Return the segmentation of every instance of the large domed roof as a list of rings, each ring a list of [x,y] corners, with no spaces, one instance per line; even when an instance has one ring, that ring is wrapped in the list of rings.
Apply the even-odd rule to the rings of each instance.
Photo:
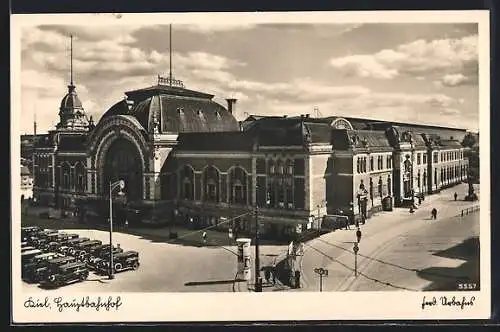
[[[156,126],[159,133],[204,132],[239,131],[238,123],[233,114],[224,107],[211,99],[215,96],[209,94],[187,89],[177,86],[157,85],[148,88],[126,92],[127,100],[119,102],[110,108],[103,116],[103,118],[114,115],[123,114],[133,115],[148,132],[154,131]]]

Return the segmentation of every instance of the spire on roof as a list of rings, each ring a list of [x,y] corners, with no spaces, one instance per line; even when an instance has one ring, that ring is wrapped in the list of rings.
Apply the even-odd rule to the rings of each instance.
[[[165,86],[184,88],[184,85],[182,81],[174,78],[172,70],[173,65],[172,60],[172,24],[170,24],[169,27],[169,73],[168,77],[164,77],[160,75],[158,75],[158,85],[167,85]]]

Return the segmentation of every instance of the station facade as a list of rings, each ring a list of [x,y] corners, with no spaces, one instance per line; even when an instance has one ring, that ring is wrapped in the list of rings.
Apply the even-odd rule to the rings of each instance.
[[[88,118],[72,81],[59,107],[60,121],[54,130],[36,137],[32,159],[34,183],[33,193],[36,203],[78,215],[84,223],[107,219],[110,183],[119,179],[125,180],[125,196],[114,200],[117,222],[168,224],[174,221],[197,227],[211,225],[234,229],[243,233],[252,232],[256,224],[254,210],[258,209],[258,218],[262,233],[274,237],[285,236],[310,229],[319,229],[326,215],[344,215],[369,218],[372,213],[381,209],[385,199],[396,206],[403,206],[417,196],[431,194],[467,179],[468,163],[460,143],[467,132],[461,129],[347,117],[275,116],[251,115],[239,123],[235,117],[237,100],[228,98],[225,106],[213,101],[213,95],[187,89],[180,81],[159,76],[157,85],[124,93],[126,97],[106,111],[96,125]]]

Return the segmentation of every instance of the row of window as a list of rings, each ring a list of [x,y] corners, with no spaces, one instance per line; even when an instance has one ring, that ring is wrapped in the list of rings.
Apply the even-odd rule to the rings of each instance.
[[[423,164],[427,164],[427,154],[425,153],[417,153],[416,156],[417,165]]]
[[[262,174],[266,173],[270,175],[277,174],[304,175],[305,167],[304,158],[290,159],[267,160],[263,158],[258,158],[256,161],[256,171],[258,174]]]
[[[440,161],[443,162],[450,161],[459,160],[463,159],[463,151],[449,151],[447,152],[442,152],[440,155]]]
[[[369,159],[370,163],[369,167],[370,165],[369,171],[381,170],[384,169],[384,156],[377,156],[377,168],[375,169],[374,161],[374,157],[373,156]],[[356,162],[357,166],[356,167],[356,171],[358,174],[361,173],[366,173],[367,171],[367,157],[358,157]],[[391,169],[392,167],[392,156],[386,156],[385,170],[386,169]]]

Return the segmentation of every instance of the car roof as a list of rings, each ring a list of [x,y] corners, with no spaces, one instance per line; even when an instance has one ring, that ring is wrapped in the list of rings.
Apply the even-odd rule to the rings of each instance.
[[[45,253],[35,256],[37,258],[42,258],[49,257],[55,255],[56,255],[56,253],[50,252],[49,253]]]
[[[79,266],[86,266],[86,264],[81,262],[74,262],[66,264],[62,266],[61,265],[61,269],[67,269]]]
[[[40,253],[42,253],[42,251],[38,249],[32,249],[34,250],[30,250],[22,253],[23,256],[26,256],[32,254],[36,255]]]
[[[124,256],[135,255],[139,253],[136,251],[127,251],[125,252],[120,253],[113,255],[116,257],[120,257]]]
[[[68,260],[72,260],[76,259],[75,257],[71,256],[62,256],[64,257],[59,257],[49,260],[50,263],[54,263],[63,262]]]

